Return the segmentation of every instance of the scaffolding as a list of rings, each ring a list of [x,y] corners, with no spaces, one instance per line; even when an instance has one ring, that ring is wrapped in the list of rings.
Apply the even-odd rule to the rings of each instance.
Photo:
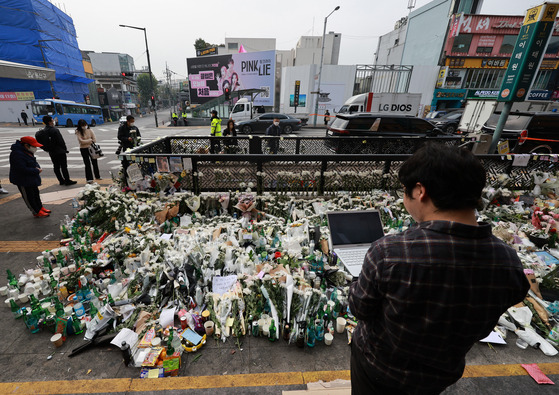
[[[356,75],[353,95],[370,92],[397,93],[407,93],[409,86],[413,69],[412,65],[357,65]]]

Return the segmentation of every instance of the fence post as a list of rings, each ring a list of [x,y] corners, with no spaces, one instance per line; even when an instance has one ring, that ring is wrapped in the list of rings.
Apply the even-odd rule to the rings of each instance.
[[[318,181],[318,196],[324,196],[325,178],[324,173],[325,173],[327,169],[327,165],[328,161],[326,160],[322,160],[321,166],[320,177]]]
[[[302,139],[298,138],[296,140],[296,149],[295,154],[300,154],[300,150],[301,140]]]
[[[262,154],[262,147],[261,142],[262,144],[262,139],[258,136],[250,136],[249,143],[249,154]]]
[[[200,191],[199,185],[198,170],[197,161],[193,156],[192,159],[192,177],[193,193],[198,194],[199,194],[199,189]]]
[[[257,163],[257,193],[258,195],[262,195],[263,193],[263,176],[262,178],[263,165],[262,161],[259,160]]]

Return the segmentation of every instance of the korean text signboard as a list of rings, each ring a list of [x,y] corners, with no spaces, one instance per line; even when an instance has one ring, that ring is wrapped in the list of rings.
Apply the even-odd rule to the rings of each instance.
[[[205,103],[224,94],[225,88],[229,88],[230,92],[249,89],[261,89],[265,91],[255,96],[254,105],[274,106],[275,69],[276,61],[275,51],[256,52],[222,55],[212,55],[186,59],[187,63],[191,102],[198,104]]]
[[[295,81],[294,98],[294,107],[298,107],[299,105],[300,86],[300,81],[298,80]]]
[[[547,44],[552,33],[556,15],[559,8],[558,4],[545,3],[539,6],[531,8],[527,12],[522,26],[501,87],[497,100],[506,102],[517,101],[524,101],[531,86],[536,73],[542,60]]]

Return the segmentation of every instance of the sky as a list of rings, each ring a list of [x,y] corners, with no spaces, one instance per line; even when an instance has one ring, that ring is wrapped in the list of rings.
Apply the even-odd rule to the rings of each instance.
[[[143,31],[119,27],[119,24],[145,27],[147,31],[152,71],[158,79],[162,79],[166,65],[174,72],[174,79],[186,79],[186,58],[195,57],[194,42],[199,37],[212,44],[223,44],[225,37],[247,37],[276,38],[276,50],[288,50],[294,48],[299,38],[305,35],[322,35],[324,19],[337,5],[341,7],[328,18],[327,32],[332,31],[342,34],[339,65],[373,64],[379,36],[393,30],[395,22],[408,14],[408,0],[283,0],[277,1],[267,0],[238,2],[230,0],[218,0],[202,2],[190,0],[133,0],[96,0],[91,2],[79,0],[50,1],[73,18],[81,50],[126,53],[134,58],[136,70],[148,65]],[[523,15],[526,9],[544,2],[536,0],[484,0],[481,12],[485,14],[508,15]],[[426,4],[430,0],[416,0],[416,9]]]

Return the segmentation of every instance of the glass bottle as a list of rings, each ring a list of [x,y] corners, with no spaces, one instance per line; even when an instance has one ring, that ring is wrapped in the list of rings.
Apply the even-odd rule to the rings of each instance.
[[[17,289],[19,289],[18,284],[18,282],[16,278],[8,268],[7,271],[8,283],[12,288]]]
[[[316,322],[315,320],[315,325],[316,341],[321,342],[324,340],[324,332],[325,334],[324,324],[322,320],[317,318]]]
[[[123,341],[121,344],[121,347],[120,347],[124,362],[125,366],[127,366],[129,365],[132,358],[130,347],[127,342]]]
[[[83,328],[81,326],[81,322],[79,318],[77,316],[75,312],[73,312],[72,317],[72,326],[75,334],[79,334],[83,332]]]
[[[299,325],[301,325],[299,328],[296,340],[296,344],[298,348],[304,348],[305,342],[305,337],[304,328],[302,324]]]
[[[11,310],[13,314],[15,319],[18,319],[22,317],[22,311],[15,301],[12,299],[10,299],[10,304]]]
[[[309,347],[313,348],[315,345],[316,338],[315,334],[315,330],[314,326],[311,320],[311,324],[307,327],[307,334],[306,345]]]
[[[269,328],[269,340],[272,342],[276,341],[276,332],[277,332],[274,319],[272,319],[271,324]]]
[[[170,332],[167,342],[167,347],[166,352],[167,350],[167,356],[171,356],[174,354],[175,350],[172,344],[173,342],[173,330],[171,327]]]
[[[283,331],[283,338],[285,341],[289,341],[291,332],[291,330],[290,326],[287,322],[284,326]]]

